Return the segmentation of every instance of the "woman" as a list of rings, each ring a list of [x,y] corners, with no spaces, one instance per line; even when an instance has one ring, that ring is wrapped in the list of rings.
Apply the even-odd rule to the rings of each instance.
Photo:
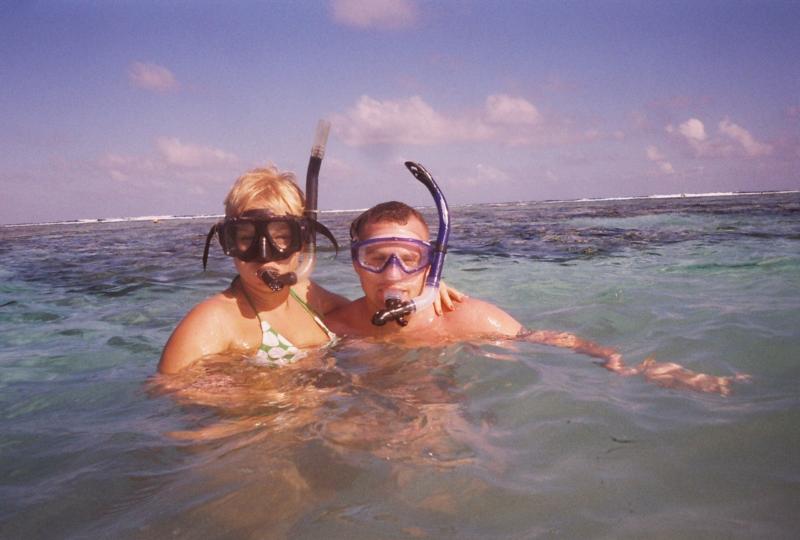
[[[211,230],[219,234],[225,253],[233,257],[238,275],[227,289],[202,302],[190,311],[175,329],[164,348],[158,367],[159,373],[176,373],[205,356],[223,354],[244,354],[268,365],[286,365],[304,356],[303,350],[325,346],[334,340],[335,336],[323,323],[320,316],[350,302],[345,298],[328,291],[308,279],[309,264],[302,265],[306,271],[295,277],[299,269],[302,249],[312,231],[318,231],[332,239],[328,230],[310,218],[302,217],[305,205],[303,194],[296,184],[294,175],[271,166],[250,171],[237,179],[225,200],[225,220]],[[452,310],[450,297],[458,301],[462,295],[456,291],[448,292],[446,287],[442,287],[443,305]]]

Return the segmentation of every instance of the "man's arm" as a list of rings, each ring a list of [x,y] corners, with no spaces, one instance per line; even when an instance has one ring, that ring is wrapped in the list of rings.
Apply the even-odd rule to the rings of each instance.
[[[313,280],[308,280],[297,284],[294,289],[315,312],[321,315],[324,315],[350,303],[350,300],[326,289]]]
[[[699,373],[692,371],[672,362],[659,362],[650,356],[636,367],[626,367],[621,354],[614,348],[602,346],[569,333],[563,332],[521,330],[518,336],[531,342],[572,349],[576,352],[604,360],[602,366],[609,370],[624,376],[643,375],[645,379],[663,387],[682,388],[711,393],[718,393],[724,396],[730,395],[732,382],[749,380],[749,376],[741,374],[723,377]]]
[[[617,350],[610,347],[605,347],[598,344],[581,338],[573,334],[565,332],[543,331],[534,331],[522,329],[517,336],[530,342],[571,349],[576,352],[604,360],[602,366],[621,375],[632,375],[637,373],[635,368],[625,367],[621,354]]]

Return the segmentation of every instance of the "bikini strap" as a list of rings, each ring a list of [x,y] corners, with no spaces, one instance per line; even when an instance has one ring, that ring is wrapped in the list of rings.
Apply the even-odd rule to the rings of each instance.
[[[307,305],[291,287],[289,290],[290,294],[305,310],[326,334],[331,339],[335,339],[335,334],[329,330],[320,317],[311,307]],[[240,284],[241,291],[262,326],[263,326],[263,322],[257,309],[243,286]],[[236,276],[231,283],[231,287],[239,280],[239,276]]]
[[[318,325],[326,334],[331,340],[335,339],[335,334],[326,326],[322,320],[321,316],[314,311],[307,303],[303,301],[300,297],[294,290],[295,289],[290,288],[290,295],[311,315],[313,319]]]
[[[307,303],[303,301],[300,297],[295,291],[294,289],[290,288],[290,294],[308,313],[314,317],[320,317]]]

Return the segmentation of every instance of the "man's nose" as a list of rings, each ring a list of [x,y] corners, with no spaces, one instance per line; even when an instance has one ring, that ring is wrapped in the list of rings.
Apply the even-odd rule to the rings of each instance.
[[[405,277],[400,267],[399,261],[394,257],[389,260],[386,268],[382,274],[385,280],[396,281],[403,279]]]

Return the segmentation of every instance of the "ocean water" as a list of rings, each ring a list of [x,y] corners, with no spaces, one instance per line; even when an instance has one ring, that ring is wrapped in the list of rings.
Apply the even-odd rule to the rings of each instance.
[[[233,274],[231,262],[215,249],[206,273],[199,262],[211,218],[36,225],[0,228],[0,538],[525,538],[795,538],[800,522],[800,197],[798,193],[711,197],[480,205],[452,208],[454,231],[444,270],[447,282],[471,295],[499,304],[528,327],[569,331],[621,350],[630,364],[651,356],[717,375],[751,374],[752,382],[736,384],[728,397],[658,387],[639,378],[620,377],[569,351],[516,341],[460,344],[410,350],[348,340],[285,371],[262,368],[243,360],[206,362],[185,375],[167,379],[153,376],[162,346],[179,320],[197,302],[226,286]],[[327,247],[321,252],[314,276],[323,285],[355,299],[360,291],[344,250],[336,259]],[[352,211],[322,215],[343,243]]]

